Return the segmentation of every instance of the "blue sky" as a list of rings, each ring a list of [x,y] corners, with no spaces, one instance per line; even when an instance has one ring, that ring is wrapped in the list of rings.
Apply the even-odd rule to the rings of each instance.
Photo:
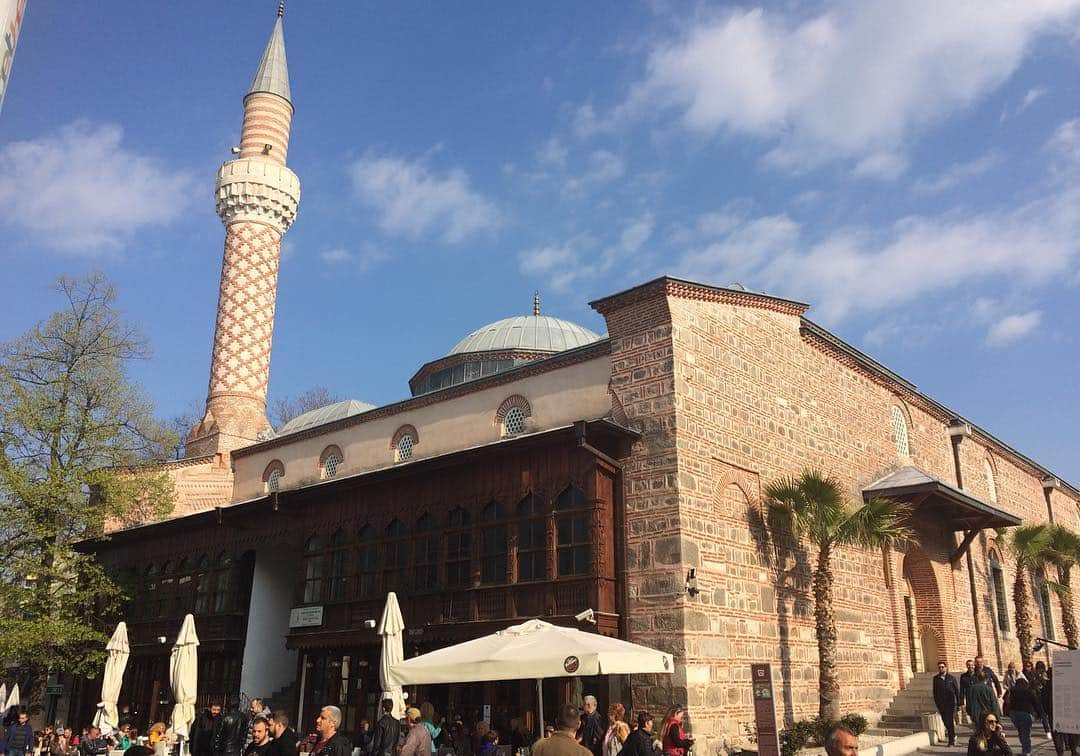
[[[1009,2],[788,2],[764,5],[589,1],[534,3],[292,2],[284,23],[295,115],[288,162],[304,184],[299,218],[285,239],[270,393],[281,397],[321,383],[339,394],[381,404],[403,397],[415,369],[485,322],[530,311],[533,289],[541,289],[545,312],[605,330],[586,302],[667,271],[718,285],[732,282],[814,304],[809,316],[1067,479],[1080,484],[1078,375],[1080,303],[1080,0]],[[166,416],[204,398],[224,234],[212,202],[213,175],[239,137],[241,102],[273,23],[276,1],[79,3],[30,0],[0,124],[0,340],[20,333],[59,305],[47,288],[57,274],[102,269],[118,284],[122,306],[148,332],[156,356],[135,371]]]

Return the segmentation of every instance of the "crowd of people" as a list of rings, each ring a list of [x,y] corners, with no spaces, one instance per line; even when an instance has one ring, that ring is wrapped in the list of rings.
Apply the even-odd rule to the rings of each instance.
[[[1022,756],[1030,756],[1032,749],[1031,732],[1037,721],[1048,736],[1052,736],[1055,750],[1061,756],[1068,750],[1072,756],[1077,756],[1078,741],[1075,736],[1057,732],[1054,728],[1052,713],[1053,678],[1051,669],[1043,662],[1025,662],[1019,670],[1015,662],[1010,662],[1002,679],[986,664],[983,656],[979,655],[966,661],[966,670],[958,678],[950,673],[946,661],[938,662],[938,671],[933,680],[934,701],[945,727],[948,745],[956,746],[956,725],[963,723],[971,724],[972,733],[967,742],[968,756],[1011,756],[1012,751],[1004,735],[1002,719],[1007,716],[1016,728]]]

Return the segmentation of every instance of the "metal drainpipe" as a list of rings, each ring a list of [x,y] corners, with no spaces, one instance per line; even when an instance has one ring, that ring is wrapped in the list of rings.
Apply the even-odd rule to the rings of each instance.
[[[952,421],[949,426],[950,438],[952,449],[956,482],[959,489],[964,490],[963,477],[959,450],[962,439],[971,435],[971,426],[958,419]],[[983,655],[983,648],[981,628],[979,618],[978,599],[971,545],[970,544],[965,553],[973,615],[973,623],[976,640],[976,649],[977,655]]]

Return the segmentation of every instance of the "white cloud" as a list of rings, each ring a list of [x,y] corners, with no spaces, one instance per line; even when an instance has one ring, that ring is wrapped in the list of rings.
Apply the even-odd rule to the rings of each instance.
[[[168,169],[158,162],[123,146],[123,130],[117,125],[78,120],[46,136],[32,140],[9,143],[0,153],[0,222],[23,230],[39,243],[70,254],[93,255],[121,250],[141,228],[170,224],[185,212],[193,196],[197,196],[190,173]]]
[[[1046,93],[1046,89],[1041,87],[1037,87],[1028,90],[1019,107],[1018,112],[1022,112],[1028,108],[1038,100],[1042,98]]]
[[[1002,155],[997,152],[990,152],[971,161],[953,164],[940,174],[933,177],[924,177],[915,182],[912,187],[912,192],[917,195],[934,195],[950,190],[963,183],[986,173],[1002,163]]]
[[[537,160],[541,165],[552,166],[559,168],[565,167],[568,154],[568,150],[562,143],[558,137],[550,137],[540,149],[537,154]]]
[[[342,247],[329,248],[320,253],[320,257],[325,264],[334,267],[347,267],[357,272],[366,271],[384,261],[390,259],[390,255],[382,249],[373,245],[367,244],[358,252],[354,252]]]
[[[395,157],[365,157],[352,164],[351,174],[354,191],[361,201],[376,212],[379,226],[384,232],[414,240],[425,237],[437,237],[448,243],[458,243],[475,234],[494,229],[500,222],[499,212],[493,203],[471,188],[469,177],[463,170],[454,169],[443,175],[435,175],[422,160],[410,161]]]
[[[991,346],[1000,347],[1009,345],[1028,335],[1038,327],[1041,321],[1042,313],[1038,309],[1024,313],[1006,316],[991,327],[987,335],[987,343]]]
[[[1072,169],[1080,168],[1080,117],[1063,123],[1057,128],[1047,143],[1046,148],[1055,153],[1059,159],[1054,164],[1055,170],[1059,173],[1067,173]]]
[[[606,117],[597,116],[591,105],[582,106],[574,116],[577,134],[590,135],[614,124],[644,118],[663,110],[675,111],[685,129],[707,136],[724,133],[760,138],[770,147],[767,164],[798,172],[836,159],[852,161],[863,175],[893,179],[904,166],[903,151],[911,136],[988,95],[1012,75],[1041,34],[1068,32],[1080,9],[1080,0],[970,1],[909,0],[900,4],[883,0],[837,0],[815,15],[759,10],[735,10],[690,27],[682,37],[655,45],[648,58],[646,73],[619,107]]]
[[[592,152],[589,156],[587,166],[584,172],[580,175],[567,178],[563,187],[564,193],[573,197],[582,197],[589,189],[604,185],[621,178],[625,175],[626,167],[624,159],[616,153],[609,150],[600,149]]]
[[[786,215],[746,218],[720,241],[683,255],[679,271],[696,279],[725,283],[736,279],[751,288],[764,289],[813,303],[820,318],[832,322],[854,312],[873,312],[897,307],[927,295],[991,280],[1043,282],[1072,269],[1080,243],[1080,188],[1069,188],[1058,194],[1009,211],[992,212],[964,217],[953,214],[907,217],[882,232],[868,227],[840,228],[815,241],[804,240],[802,228]]]

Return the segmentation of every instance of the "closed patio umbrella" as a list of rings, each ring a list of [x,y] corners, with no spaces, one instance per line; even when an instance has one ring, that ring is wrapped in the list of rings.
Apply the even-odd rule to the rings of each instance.
[[[95,716],[94,725],[100,728],[103,735],[108,736],[119,727],[117,703],[122,684],[123,677],[130,653],[126,624],[121,621],[117,626],[110,640],[106,646],[108,657],[106,661],[98,710]]]
[[[382,616],[377,627],[377,632],[382,638],[379,675],[382,688],[381,699],[392,698],[394,705],[392,716],[397,719],[404,717],[405,709],[401,683],[394,680],[390,673],[392,668],[403,660],[403,636],[404,624],[396,594],[389,591]]]
[[[197,693],[197,650],[199,643],[192,614],[186,614],[180,632],[171,652],[169,669],[170,681],[174,702],[170,725],[174,733],[181,743],[181,754],[190,737],[190,728],[195,718],[195,704]]]
[[[5,704],[5,711],[9,711],[13,707],[19,707],[21,704],[19,686],[16,682],[13,686]]]

